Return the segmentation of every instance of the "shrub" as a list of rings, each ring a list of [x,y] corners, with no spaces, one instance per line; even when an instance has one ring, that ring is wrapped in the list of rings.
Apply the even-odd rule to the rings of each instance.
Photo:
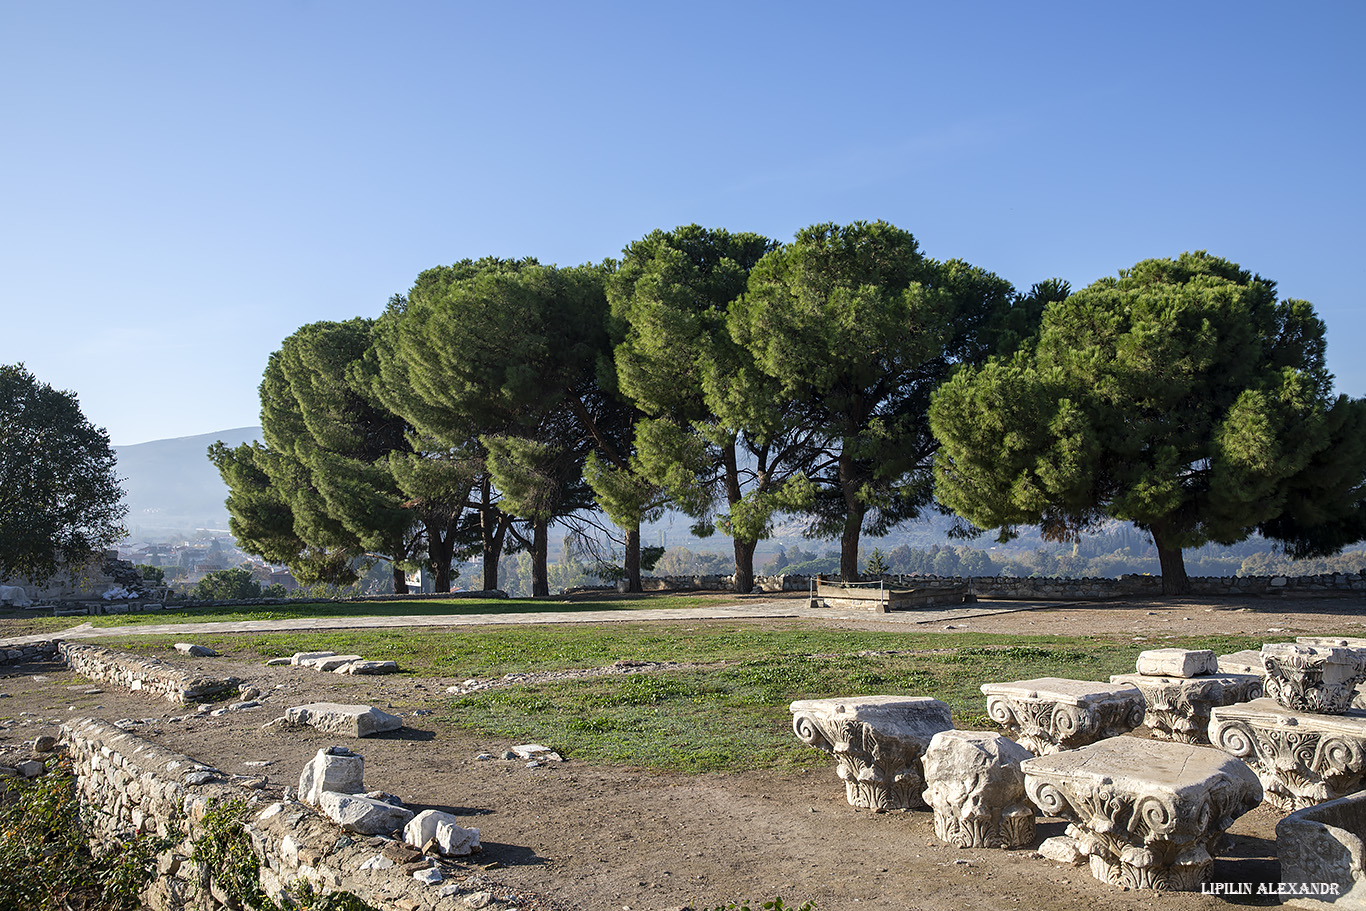
[[[100,840],[101,850],[97,856],[91,852],[92,835],[83,825],[69,761],[64,761],[33,780],[11,779],[10,791],[0,809],[0,908],[21,908],[33,911],[133,911],[141,907],[140,894],[156,875],[155,857],[174,843],[176,836],[158,837],[144,833]]]
[[[262,597],[262,588],[248,569],[240,567],[232,569],[210,572],[200,581],[194,590],[193,597],[202,600],[244,600]]]

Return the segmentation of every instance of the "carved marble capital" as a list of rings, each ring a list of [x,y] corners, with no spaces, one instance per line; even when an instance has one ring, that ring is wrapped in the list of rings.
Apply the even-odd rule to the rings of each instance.
[[[1250,674],[1219,674],[1187,678],[1123,674],[1109,677],[1112,683],[1136,686],[1141,691],[1146,704],[1144,722],[1155,738],[1194,744],[1209,744],[1208,731],[1212,707],[1250,701],[1262,697],[1262,677]]]
[[[987,698],[987,714],[1022,746],[1039,756],[1072,749],[1130,731],[1143,722],[1145,705],[1142,693],[1135,686],[1052,678],[1040,678],[1021,682],[983,684],[980,689]]]
[[[936,835],[941,839],[959,847],[991,847],[1016,848],[1032,844],[1035,837],[1035,810],[1026,797],[1021,763],[1034,755],[1008,738],[993,733],[951,730],[936,734],[923,757],[926,786],[924,797],[934,813]]]
[[[1366,712],[1332,715],[1295,712],[1268,697],[1247,703],[1213,708],[1209,732],[1211,744],[1246,762],[1256,772],[1265,790],[1267,802],[1281,812],[1287,813],[1350,794],[1366,788]]]
[[[864,696],[833,699],[802,700],[791,703],[794,733],[805,743],[832,754],[836,758],[838,776],[845,782],[847,800],[853,806],[874,809],[923,808],[924,775],[922,757],[935,733],[953,728],[949,708],[943,701],[927,697],[885,696]]]
[[[1120,737],[1070,751],[1024,761],[1027,795],[1044,814],[1069,820],[1068,834],[1088,861],[1093,876],[1105,883],[1136,889],[1195,891],[1207,879],[1219,840],[1235,819],[1260,803],[1263,789],[1247,765],[1211,748],[1172,742],[1146,741]]]
[[[1293,711],[1323,714],[1343,714],[1351,709],[1356,685],[1366,679],[1366,655],[1353,649],[1324,646],[1279,643],[1263,645],[1262,659],[1265,670],[1265,694]]]

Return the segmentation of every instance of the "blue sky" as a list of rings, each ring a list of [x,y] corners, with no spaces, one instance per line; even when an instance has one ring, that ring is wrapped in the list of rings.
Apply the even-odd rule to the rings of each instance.
[[[913,232],[931,257],[966,259],[1023,287],[1055,275],[1079,287],[1146,258],[1203,248],[1277,281],[1282,295],[1310,300],[1328,325],[1329,359],[1341,392],[1366,396],[1366,318],[1356,271],[1365,247],[1366,56],[1360,52],[1366,6],[1357,2],[1074,4],[968,3],[649,3],[43,2],[0,1],[0,187],[0,364],[23,360],[42,381],[77,392],[86,415],[122,445],[257,423],[257,386],[268,355],[296,328],[312,321],[376,315],[425,268],[471,256],[530,256],[564,265],[604,259],[650,230],[694,222],[788,239],[805,224],[882,218]]]

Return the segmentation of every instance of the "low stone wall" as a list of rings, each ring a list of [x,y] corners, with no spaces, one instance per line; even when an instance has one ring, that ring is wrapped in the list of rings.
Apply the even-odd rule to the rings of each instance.
[[[159,877],[145,896],[146,906],[157,911],[178,911],[188,906],[206,909],[230,908],[229,899],[207,870],[191,861],[194,841],[205,833],[204,814],[216,803],[241,800],[248,808],[243,827],[261,864],[261,885],[275,901],[305,880],[322,892],[349,891],[375,907],[408,911],[450,911],[469,907],[460,900],[461,887],[453,883],[427,885],[412,879],[413,864],[390,859],[385,869],[361,869],[362,865],[385,866],[374,862],[392,843],[384,839],[350,836],[311,809],[294,801],[267,802],[256,792],[227,783],[219,771],[96,720],[76,719],[62,726],[61,739],[71,759],[79,794],[97,837],[107,838],[130,832],[183,833],[184,837],[158,860]]]
[[[0,666],[31,663],[36,662],[51,662],[59,660],[59,640],[49,640],[22,644],[0,646]]]
[[[891,585],[926,590],[954,590],[964,586],[979,598],[991,600],[1099,600],[1132,597],[1158,597],[1162,592],[1161,576],[1129,575],[1113,578],[1015,577],[944,577],[929,575],[888,575],[881,578]],[[1191,590],[1194,595],[1232,596],[1359,595],[1366,593],[1366,568],[1358,572],[1297,577],[1277,576],[1236,577],[1190,577]],[[729,575],[650,577],[641,580],[645,591],[676,590],[728,591],[733,589],[733,576]],[[812,577],[805,575],[756,576],[754,588],[764,593],[809,591]]]
[[[120,686],[133,691],[144,691],[161,695],[173,702],[184,704],[211,700],[237,690],[241,681],[234,677],[217,678],[201,674],[194,674],[167,664],[155,658],[144,658],[101,647],[61,641],[57,652],[70,669],[94,681]]]

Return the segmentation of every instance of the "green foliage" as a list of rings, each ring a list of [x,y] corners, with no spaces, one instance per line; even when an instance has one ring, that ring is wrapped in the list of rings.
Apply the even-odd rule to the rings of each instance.
[[[0,580],[18,577],[42,585],[65,563],[76,565],[126,535],[122,523],[127,510],[116,473],[116,459],[105,431],[90,424],[82,414],[76,396],[39,382],[23,365],[0,365]]]
[[[865,573],[870,576],[881,576],[889,572],[889,566],[884,556],[879,548],[874,548],[871,554],[868,558],[865,564]]]
[[[247,812],[245,800],[217,802],[207,810],[199,823],[191,858],[218,887],[242,907],[254,911],[280,911],[279,906],[266,895],[260,883],[260,862],[253,850],[250,838],[242,824]]]
[[[161,567],[140,564],[135,566],[135,568],[144,580],[154,585],[159,585],[163,583],[165,579],[165,570]]]
[[[992,326],[1002,321],[1016,299],[1012,287],[1002,279],[959,261],[937,262],[923,256],[913,235],[884,222],[822,225],[802,229],[792,243],[765,256],[751,273],[747,294],[730,308],[730,332],[752,357],[757,370],[777,383],[780,398],[799,403],[791,415],[812,429],[811,443],[820,450],[810,478],[817,485],[809,506],[811,536],[841,539],[841,576],[855,579],[860,533],[881,534],[903,520],[917,516],[930,502],[931,458],[937,446],[926,417],[932,392],[957,365],[982,361],[996,341]]]
[[[1210,542],[1233,544],[1259,529],[1302,555],[1343,546],[1366,532],[1366,402],[1332,397],[1324,359],[1323,326],[1306,301],[1277,301],[1274,284],[1201,251],[1172,260],[1148,260],[1046,307],[1037,341],[1023,350],[956,373],[936,394],[929,418],[942,447],[935,473],[937,498],[980,528],[1000,528],[1005,538],[1020,524],[1040,524],[1050,539],[1072,539],[1105,517],[1129,521],[1152,533],[1162,564],[1165,591],[1178,592],[1187,588],[1180,550]]]
[[[199,821],[191,858],[235,906],[252,911],[378,911],[350,892],[319,892],[305,881],[296,895],[291,897],[282,905],[267,897],[260,881],[260,861],[253,849],[251,839],[243,824],[250,809],[242,799],[214,803]]]
[[[198,583],[193,593],[193,597],[199,600],[221,601],[228,600],[249,600],[263,597],[262,588],[248,569],[241,567],[207,573]]]
[[[771,535],[773,516],[805,506],[807,495],[802,470],[811,453],[790,415],[795,403],[779,393],[778,384],[755,369],[752,356],[733,339],[727,324],[728,307],[745,292],[751,269],[778,244],[763,236],[686,225],[669,232],[655,231],[625,248],[621,265],[609,279],[606,290],[611,307],[616,383],[639,411],[633,429],[636,447],[631,474],[668,492],[679,509],[709,526],[712,522],[742,545],[736,551],[736,587],[745,592],[752,586],[754,543]]]
[[[141,906],[140,893],[156,876],[156,856],[176,842],[176,836],[162,838],[145,833],[99,840],[100,854],[91,854],[92,835],[83,824],[69,761],[50,765],[46,773],[33,779],[9,779],[10,792],[0,804],[0,907],[38,911],[134,911]]]

